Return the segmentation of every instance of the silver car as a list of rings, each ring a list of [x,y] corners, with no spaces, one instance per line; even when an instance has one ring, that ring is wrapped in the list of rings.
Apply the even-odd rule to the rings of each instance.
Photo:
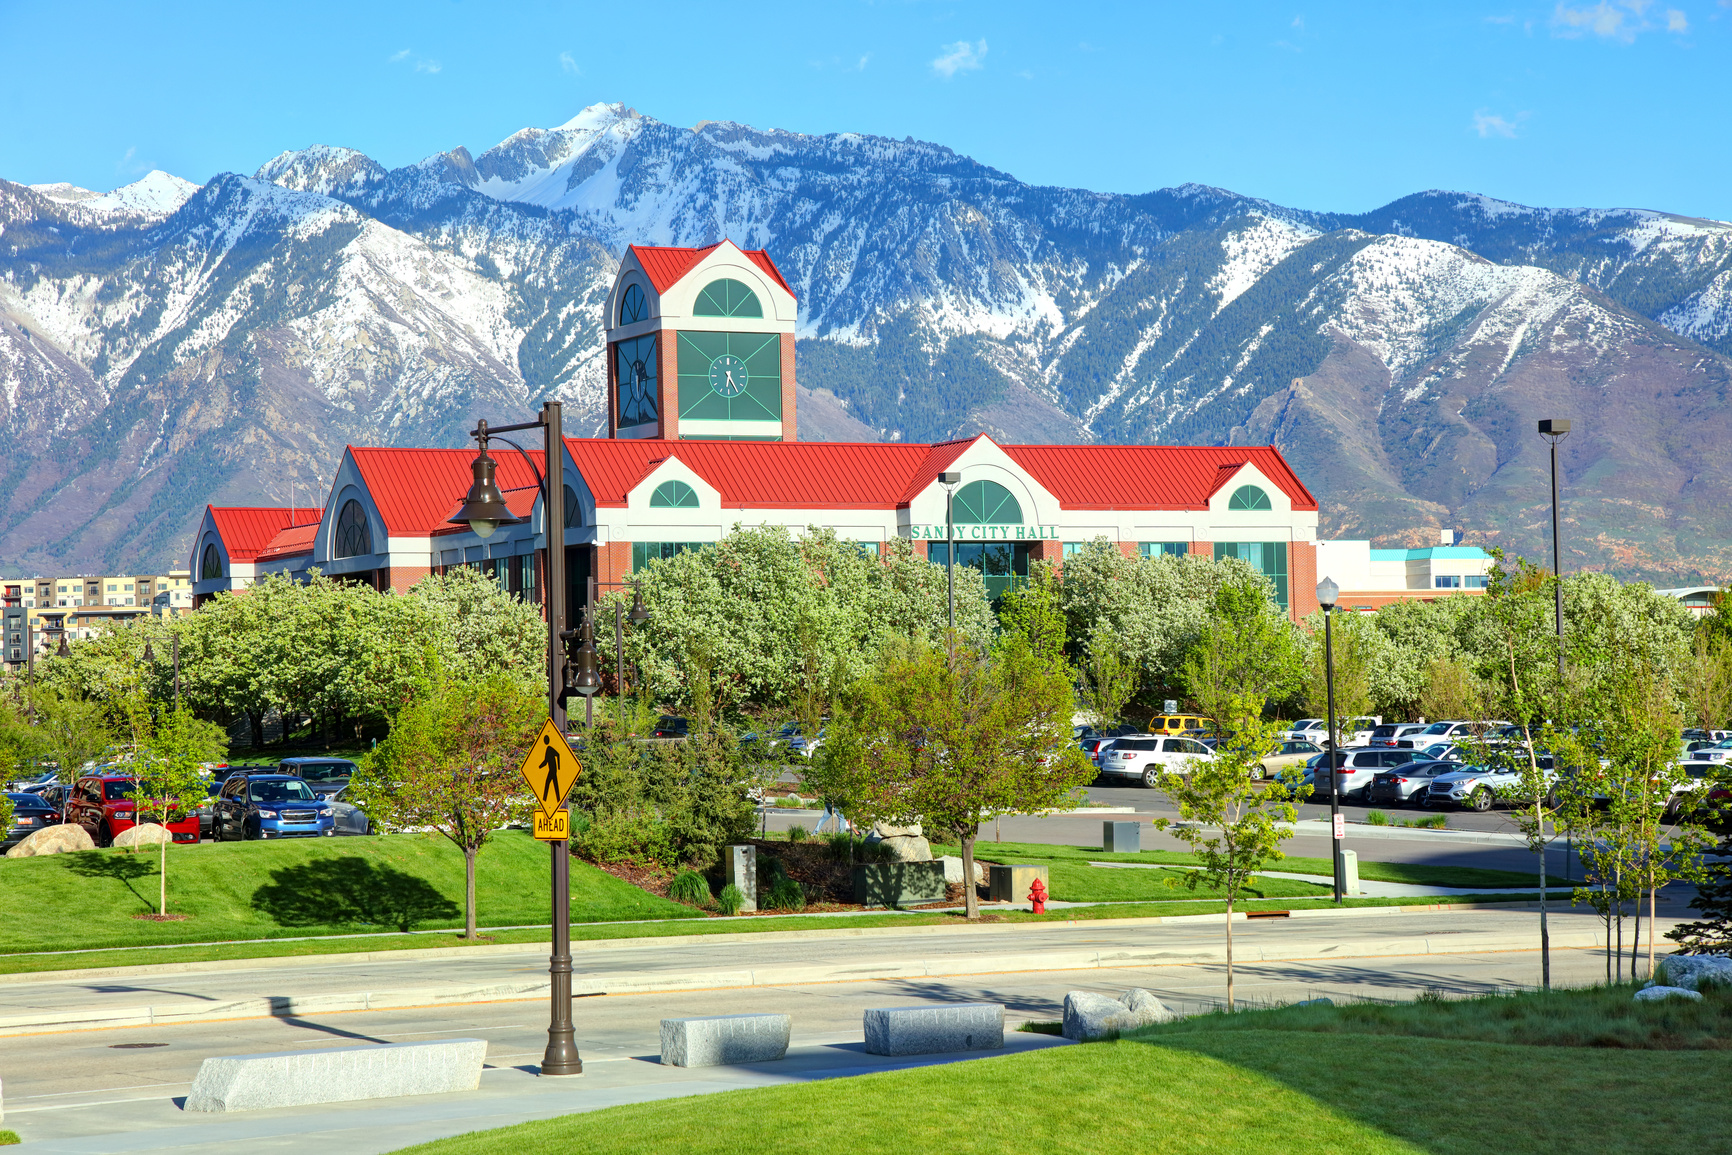
[[[333,815],[334,834],[339,835],[366,835],[374,832],[370,818],[357,806],[347,800],[351,788],[346,785],[331,796],[329,800]]]

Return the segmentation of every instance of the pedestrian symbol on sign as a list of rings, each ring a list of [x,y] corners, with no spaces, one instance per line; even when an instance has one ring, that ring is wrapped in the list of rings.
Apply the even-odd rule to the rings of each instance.
[[[550,818],[559,810],[581,771],[579,763],[564,736],[549,719],[537,735],[520,768],[520,773],[532,793],[536,796],[538,809]]]

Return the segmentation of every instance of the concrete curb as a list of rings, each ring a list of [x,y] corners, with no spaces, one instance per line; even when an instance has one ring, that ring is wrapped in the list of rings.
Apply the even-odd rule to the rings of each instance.
[[[915,959],[739,968],[681,973],[645,972],[572,976],[574,996],[643,994],[657,992],[937,978],[987,974],[1212,964],[1225,962],[1225,943],[1161,949],[1079,949]],[[220,1002],[190,1002],[35,1012],[0,1017],[0,1036],[266,1017],[286,1018],[334,1013],[470,1003],[545,1000],[549,983],[544,979],[461,988],[448,986],[305,996],[282,995]],[[1240,938],[1234,945],[1238,963],[1538,951],[1537,932],[1517,935],[1454,930],[1354,945],[1345,950],[1337,939],[1313,935],[1285,942],[1258,943]],[[1587,949],[1605,946],[1604,928],[1555,930],[1550,943],[1556,949]],[[1223,914],[1164,920],[1175,922],[1224,921]],[[1293,912],[1293,918],[1331,912]],[[1380,908],[1394,915],[1404,908]]]

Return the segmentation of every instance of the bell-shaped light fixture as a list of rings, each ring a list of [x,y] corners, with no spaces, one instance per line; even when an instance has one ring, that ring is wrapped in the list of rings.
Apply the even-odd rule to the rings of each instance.
[[[634,585],[633,589],[634,597],[633,604],[628,614],[629,620],[635,625],[641,625],[649,620],[650,615],[643,601],[641,591]]]
[[[484,422],[480,426],[480,448],[478,456],[472,463],[473,480],[462,507],[448,520],[455,524],[467,524],[481,539],[489,538],[500,525],[515,524],[522,520],[511,512],[495,480],[496,463],[488,453]]]
[[[563,691],[559,698],[563,701],[572,694],[578,694],[588,698],[598,692],[602,684],[597,665],[597,659],[590,616],[586,608],[579,636],[579,643],[566,667]]]
[[[70,657],[70,649],[63,631],[60,636],[57,652],[57,656],[66,657]]]
[[[153,650],[149,641],[147,639],[141,658],[142,662],[148,664],[154,664],[155,659]]]
[[[1326,612],[1331,611],[1338,602],[1339,594],[1339,585],[1329,577],[1325,577],[1316,587],[1316,594],[1319,605]]]

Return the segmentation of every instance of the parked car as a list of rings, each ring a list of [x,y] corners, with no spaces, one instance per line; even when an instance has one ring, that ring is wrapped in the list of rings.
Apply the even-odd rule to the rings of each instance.
[[[68,785],[55,781],[35,785],[25,792],[35,794],[55,810],[57,823],[63,821],[66,800],[71,789]]]
[[[1213,756],[1210,750],[1194,739],[1175,736],[1152,736],[1144,738],[1126,738],[1116,740],[1111,748],[1102,755],[1097,763],[1102,776],[1140,779],[1146,788],[1157,786],[1161,774],[1170,772],[1183,773],[1193,763]]]
[[[369,816],[350,800],[350,787],[345,786],[328,799],[333,815],[333,827],[336,835],[366,835],[374,832]]]
[[[200,823],[200,838],[214,838],[214,823],[215,801],[222,788],[222,781],[213,781],[207,788],[207,798],[195,811]]]
[[[1319,795],[1327,797],[1338,788],[1343,798],[1356,796],[1364,799],[1377,772],[1383,769],[1406,765],[1414,760],[1414,753],[1410,751],[1381,748],[1357,748],[1341,750],[1342,758],[1334,772],[1326,765],[1318,765],[1315,777],[1315,788]]]
[[[353,761],[341,759],[306,757],[295,757],[282,760],[277,767],[278,772],[301,777],[317,793],[324,797],[333,795],[346,786],[359,768]]]
[[[1321,745],[1325,737],[1326,720],[1319,718],[1298,719],[1276,736],[1283,740],[1309,740]]]
[[[1360,716],[1349,718],[1337,718],[1337,727],[1339,738],[1339,746],[1344,749],[1368,744],[1374,730],[1383,723],[1381,716]]]
[[[1696,746],[1686,745],[1687,758],[1691,761],[1724,763],[1732,759],[1732,738],[1707,745]]]
[[[1431,805],[1455,805],[1483,812],[1489,810],[1500,801],[1508,801],[1507,792],[1515,788],[1520,780],[1520,773],[1513,768],[1463,765],[1450,772],[1436,777],[1428,788],[1426,801]],[[1550,755],[1536,760],[1549,781],[1553,782],[1558,777],[1552,768]]]
[[[685,738],[689,736],[689,720],[683,717],[671,716],[660,716],[651,735],[656,738]]]
[[[1366,791],[1366,799],[1369,803],[1427,805],[1427,790],[1434,778],[1461,768],[1458,762],[1435,760],[1431,761],[1414,761],[1398,767],[1377,771]]]
[[[1201,730],[1212,731],[1216,725],[1212,719],[1195,715],[1158,715],[1150,719],[1147,729],[1148,734],[1179,735],[1188,730]]]
[[[1378,746],[1395,747],[1399,739],[1415,733],[1424,729],[1424,725],[1412,723],[1385,723],[1374,727],[1367,739],[1367,745]]]
[[[1079,743],[1079,747],[1085,755],[1089,757],[1091,761],[1102,746],[1106,745],[1116,739],[1101,736],[1082,739]]]
[[[1280,741],[1272,752],[1259,761],[1254,777],[1276,777],[1292,767],[1305,765],[1311,757],[1322,753],[1322,748],[1314,741],[1289,739]]]
[[[14,812],[11,828],[0,832],[0,852],[4,852],[36,831],[59,823],[59,812],[39,794],[28,792],[8,792],[7,796],[13,804]]]
[[[1512,725],[1508,720],[1494,720],[1472,721],[1449,720],[1435,722],[1428,725],[1421,731],[1412,736],[1416,739],[1423,738],[1434,740],[1450,739],[1458,741],[1486,736],[1493,731]]]
[[[118,774],[95,774],[80,778],[69,793],[64,814],[64,822],[82,826],[97,846],[110,846],[117,835],[137,824],[137,809],[134,799],[137,783],[132,777]],[[197,843],[200,837],[198,817],[194,814],[181,814],[171,811],[166,826],[173,842]]]
[[[285,774],[253,774],[231,778],[224,783],[215,803],[213,838],[217,841],[264,839],[300,836],[331,836],[334,832],[334,814],[331,804],[322,798],[301,777]]]

